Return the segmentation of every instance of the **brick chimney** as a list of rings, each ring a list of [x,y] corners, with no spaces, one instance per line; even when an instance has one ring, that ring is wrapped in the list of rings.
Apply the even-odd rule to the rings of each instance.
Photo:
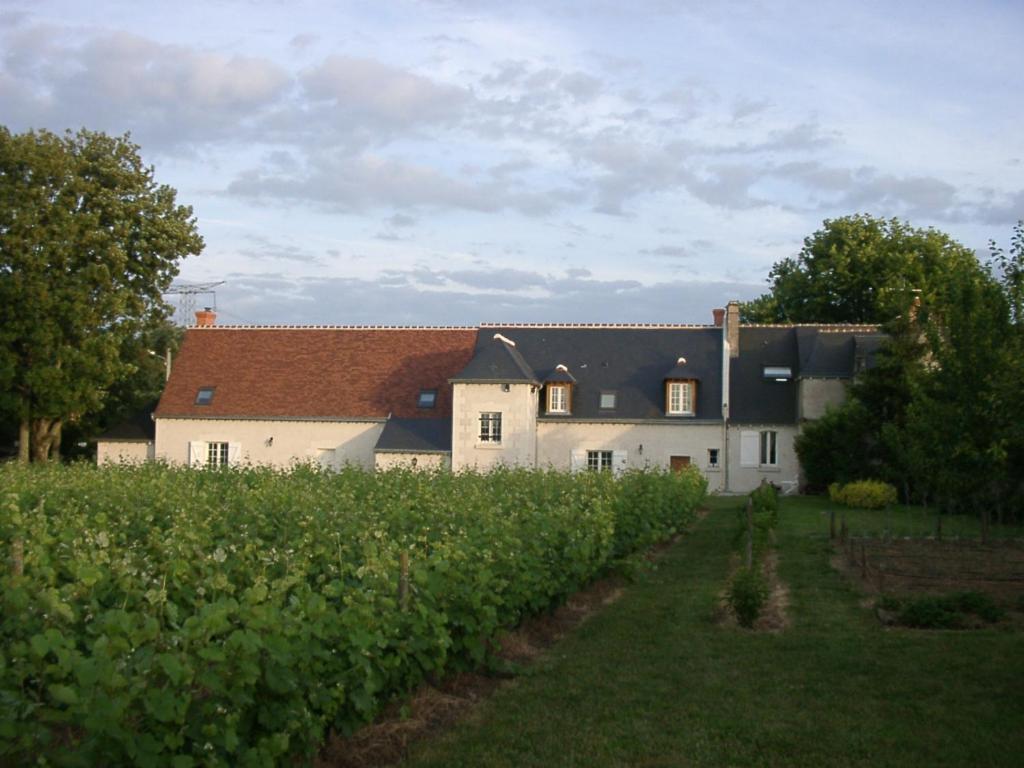
[[[713,311],[714,324],[717,327],[722,327],[724,322],[726,311],[724,308],[715,308],[711,311]]]
[[[196,327],[210,327],[215,325],[216,317],[216,313],[210,308],[208,307],[195,312],[195,323]]]
[[[730,357],[739,357],[740,303],[734,300],[728,303],[726,313],[725,327],[726,337],[730,350]]]

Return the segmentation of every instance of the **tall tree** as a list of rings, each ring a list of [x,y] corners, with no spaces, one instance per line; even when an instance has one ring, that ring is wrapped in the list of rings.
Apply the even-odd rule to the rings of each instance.
[[[897,219],[886,220],[859,214],[825,221],[822,228],[806,239],[799,254],[776,263],[769,274],[770,291],[740,308],[746,322],[823,322],[886,323],[906,311],[916,293],[928,304],[953,271],[963,269],[981,271],[973,252],[941,232],[931,229],[917,229]]]
[[[0,126],[0,380],[3,403],[19,422],[20,458],[41,460],[49,458],[57,452],[64,423],[100,409],[107,389],[133,367],[120,356],[125,342],[168,315],[162,296],[177,273],[180,258],[199,253],[204,245],[190,207],[178,205],[174,189],[155,183],[153,169],[144,165],[137,146],[126,137],[112,137],[84,130],[59,136],[43,130],[14,134]]]

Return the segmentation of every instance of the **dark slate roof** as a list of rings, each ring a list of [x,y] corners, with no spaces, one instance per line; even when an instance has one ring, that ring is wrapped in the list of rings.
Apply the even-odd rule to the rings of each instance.
[[[805,327],[795,327],[800,360],[799,371],[801,377],[834,378],[850,378],[858,371],[857,358],[863,358],[865,367],[872,367],[874,360],[874,355],[884,338],[883,334],[874,332],[864,333],[857,333],[857,329],[846,329],[834,326],[828,326],[823,328]]]
[[[458,382],[539,383],[536,373],[526,361],[517,347],[495,337],[495,331],[483,329],[479,332],[474,355],[470,361],[451,381]]]
[[[553,383],[564,383],[575,384],[577,380],[568,371],[556,368],[543,376],[543,381]]]
[[[855,372],[861,369],[856,364],[857,359],[863,360],[863,368],[871,368],[875,367],[877,354],[884,344],[886,338],[885,334],[877,333],[869,335],[858,335],[854,337]]]
[[[741,326],[739,330],[739,356],[731,360],[730,383],[730,421],[738,423],[763,423],[768,424],[795,423],[797,418],[797,375],[799,358],[797,350],[796,331],[793,327]],[[765,378],[763,372],[764,366],[789,366],[795,375],[785,382]]]
[[[558,364],[566,364],[576,381],[573,391],[571,415],[557,418],[594,419],[663,419],[677,421],[680,417],[665,417],[665,376],[681,356],[686,358],[687,378],[699,379],[695,419],[721,419],[721,367],[722,329],[713,327],[626,327],[494,326],[480,329],[477,345],[477,354],[487,354],[496,331],[516,342],[516,349],[533,371],[553,371]],[[599,408],[601,392],[616,391],[617,408],[609,410]]]
[[[100,441],[153,441],[155,437],[155,423],[152,418],[152,414],[156,408],[158,402],[152,402],[131,417],[107,430],[96,439]]]
[[[764,326],[753,325],[740,327],[740,356],[732,361],[730,380],[730,420],[739,423],[795,423],[797,410],[798,382],[799,378],[852,378],[858,370],[858,358],[862,359],[864,367],[873,367],[875,354],[885,338],[875,326],[835,325],[809,326]],[[763,377],[764,366],[789,366],[792,370],[793,378],[783,381]]]
[[[388,452],[409,452],[413,453],[432,452],[451,452],[451,420],[447,418],[427,419],[392,418],[387,421],[375,447],[375,451]]]
[[[689,363],[688,359],[686,363],[677,362],[675,366],[670,370],[666,372],[663,378],[667,380],[677,380],[698,379]]]

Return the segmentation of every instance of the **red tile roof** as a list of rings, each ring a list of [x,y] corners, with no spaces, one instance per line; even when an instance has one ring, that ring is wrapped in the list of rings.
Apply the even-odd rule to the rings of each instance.
[[[172,367],[172,374],[155,413],[156,417],[341,418],[386,418],[389,414],[401,418],[437,418],[451,415],[451,387],[447,382],[471,360],[476,339],[475,328],[257,328],[214,327],[189,329]],[[438,389],[437,403],[432,410],[416,407],[420,389]],[[216,388],[211,404],[195,405],[196,394],[201,387]]]

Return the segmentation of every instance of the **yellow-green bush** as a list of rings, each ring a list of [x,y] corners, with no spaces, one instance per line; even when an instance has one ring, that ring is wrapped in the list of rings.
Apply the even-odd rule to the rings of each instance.
[[[897,492],[894,486],[880,481],[868,480],[862,480],[843,485],[834,483],[829,486],[829,494],[831,502],[850,507],[868,509],[880,509],[897,503]]]

